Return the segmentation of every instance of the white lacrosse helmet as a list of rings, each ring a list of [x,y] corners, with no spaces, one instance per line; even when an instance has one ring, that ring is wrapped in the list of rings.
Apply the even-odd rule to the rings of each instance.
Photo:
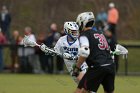
[[[91,27],[93,26],[95,22],[95,18],[93,12],[82,12],[84,13],[80,13],[77,18],[76,21],[77,25],[78,23],[79,29],[79,30],[83,30],[86,26],[87,28],[87,25],[90,21]]]
[[[77,39],[79,36],[79,26],[75,23],[77,22],[65,22],[64,25],[64,30],[65,34],[69,36],[72,40],[77,40]]]

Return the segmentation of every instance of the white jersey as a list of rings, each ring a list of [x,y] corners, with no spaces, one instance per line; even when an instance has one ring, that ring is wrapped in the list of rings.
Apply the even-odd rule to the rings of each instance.
[[[61,37],[60,38],[57,42],[54,48],[54,50],[61,54],[66,53],[68,53],[72,55],[73,56],[78,56],[78,49],[80,48],[80,44],[78,39],[75,41],[70,43],[69,44],[67,35]],[[71,73],[73,64],[77,61],[76,60],[72,60],[64,59],[64,61],[69,72]],[[85,69],[87,69],[87,64],[85,63],[83,63],[82,67],[81,65],[81,70],[85,72]]]

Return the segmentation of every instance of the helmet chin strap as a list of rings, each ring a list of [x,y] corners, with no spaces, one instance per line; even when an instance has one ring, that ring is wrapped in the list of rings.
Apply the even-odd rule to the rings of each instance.
[[[77,40],[70,35],[67,35],[69,36],[67,37],[73,41]]]

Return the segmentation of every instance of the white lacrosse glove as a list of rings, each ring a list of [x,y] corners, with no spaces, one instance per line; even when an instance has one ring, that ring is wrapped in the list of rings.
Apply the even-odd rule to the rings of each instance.
[[[79,58],[75,56],[75,57],[68,53],[64,53],[63,56],[63,58],[70,60],[77,60]]]
[[[52,49],[51,49],[48,47],[43,43],[40,45],[40,49],[44,52],[45,52],[46,55],[50,55],[53,56],[60,55],[58,54]]]
[[[120,55],[121,53],[121,51],[117,49],[114,50],[116,51],[111,51],[109,52],[113,55]]]
[[[114,54],[119,55],[121,54],[121,51],[117,49],[115,49]]]
[[[68,53],[64,53],[63,56],[63,58],[68,59],[72,56]]]
[[[47,53],[50,52],[46,49],[48,48],[43,42],[40,46],[40,48],[43,52]]]

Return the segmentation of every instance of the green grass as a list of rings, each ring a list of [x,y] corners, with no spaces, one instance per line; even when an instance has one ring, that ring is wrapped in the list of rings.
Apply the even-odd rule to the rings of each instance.
[[[69,75],[35,75],[15,74],[0,74],[0,93],[73,93],[76,87],[76,85],[73,81]],[[123,76],[117,76],[116,81],[116,85],[115,93],[138,93],[140,90],[140,77],[132,76],[127,77]],[[101,86],[98,93],[103,93],[103,90]]]
[[[129,53],[128,56],[128,71],[131,72],[140,72],[140,49],[135,48],[137,49],[133,48],[128,48]],[[120,61],[119,59],[120,66],[119,70],[120,72],[124,72],[124,59],[123,61],[122,56],[120,56]]]
[[[132,45],[140,45],[140,40],[118,40],[119,44]]]

